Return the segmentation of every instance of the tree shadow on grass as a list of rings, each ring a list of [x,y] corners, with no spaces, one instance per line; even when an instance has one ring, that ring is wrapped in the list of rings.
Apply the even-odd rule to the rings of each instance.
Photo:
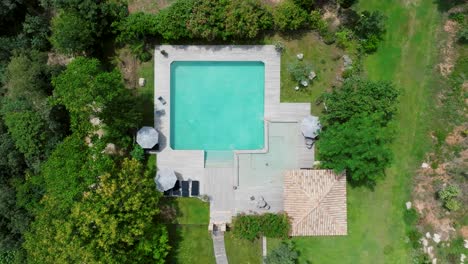
[[[441,12],[445,12],[458,5],[465,3],[465,0],[434,0],[434,3],[436,3],[439,11]]]
[[[168,255],[166,259],[167,263],[177,263],[176,255],[179,248],[179,244],[182,238],[182,232],[177,222],[177,217],[181,215],[180,209],[178,203],[175,198],[171,197],[161,197],[159,203],[160,213],[157,221],[162,223],[166,226],[169,236],[169,243],[171,247]]]

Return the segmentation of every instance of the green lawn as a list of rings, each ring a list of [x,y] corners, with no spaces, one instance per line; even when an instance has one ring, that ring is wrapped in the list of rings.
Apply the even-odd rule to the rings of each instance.
[[[168,263],[186,264],[197,263],[202,263],[206,264],[215,263],[215,259],[213,249],[212,240],[206,225],[168,225],[169,235],[171,245],[173,248],[168,258]]]
[[[305,32],[296,36],[291,36],[287,37],[279,35],[274,36],[265,40],[265,44],[271,44],[280,41],[286,46],[281,58],[281,101],[286,102],[312,102],[312,113],[319,115],[322,109],[321,104],[317,105],[315,103],[318,97],[336,81],[336,73],[341,67],[342,63],[341,56],[344,53],[333,45],[327,45],[322,42],[316,33],[312,32]],[[289,64],[298,60],[296,56],[299,53],[303,53],[304,57],[303,61],[312,65],[313,69],[318,75],[311,85],[298,91],[294,89],[297,85],[291,76],[287,69]]]
[[[262,240],[258,239],[252,242],[247,240],[239,239],[235,237],[228,231],[225,235],[225,243],[226,251],[229,263],[236,264],[258,264],[262,263],[262,256],[261,241]]]
[[[161,198],[161,208],[171,207],[176,213],[171,221],[167,225],[169,232],[169,240],[172,248],[168,258],[168,263],[193,263],[194,258],[203,263],[215,263],[212,240],[208,231],[209,215],[209,204],[202,201],[197,198],[182,198]]]
[[[153,102],[154,94],[154,66],[153,68],[154,63],[152,58],[152,60],[145,62],[138,66],[138,70],[137,72],[139,77],[145,78],[146,82],[145,87],[138,87],[137,90],[141,104],[143,116],[143,121],[144,125],[154,126],[154,100]]]
[[[410,197],[411,178],[420,163],[425,151],[429,148],[428,130],[432,120],[426,113],[433,102],[433,74],[432,70],[437,54],[437,41],[441,16],[434,1],[360,0],[360,9],[383,11],[388,17],[388,30],[386,38],[377,52],[366,59],[364,65],[369,78],[376,80],[392,80],[402,92],[399,114],[396,121],[397,130],[395,143],[393,145],[395,160],[392,166],[387,171],[386,179],[378,184],[374,191],[363,188],[348,188],[348,236],[344,237],[298,238],[294,240],[300,252],[300,263],[356,263],[410,263],[409,246],[406,242],[405,227],[402,217],[404,203]]]

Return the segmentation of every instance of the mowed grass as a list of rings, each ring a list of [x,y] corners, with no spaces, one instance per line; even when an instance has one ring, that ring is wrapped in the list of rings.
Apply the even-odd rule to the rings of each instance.
[[[199,263],[215,263],[212,240],[208,230],[209,216],[209,204],[202,201],[197,198],[190,198],[181,197],[177,198],[161,198],[161,206],[168,206],[173,208],[176,213],[174,218],[167,226],[169,233],[169,241],[172,248],[168,257],[168,263],[194,263],[195,259]]]
[[[228,259],[228,263],[239,264],[258,264],[262,263],[262,255],[261,240],[259,239],[252,241],[237,238],[233,236],[231,232],[227,232],[225,235],[225,244],[226,252]]]
[[[146,82],[144,87],[138,87],[136,91],[137,91],[141,103],[143,119],[143,124],[149,126],[154,126],[154,67],[154,63],[153,59],[149,61],[141,63],[138,67],[137,74],[138,72],[138,77],[146,78],[145,79]]]
[[[431,117],[427,113],[433,102],[433,69],[437,55],[437,41],[441,16],[434,1],[361,0],[359,8],[363,10],[380,10],[388,16],[386,37],[376,53],[368,57],[364,63],[366,73],[371,80],[391,80],[402,92],[396,124],[397,129],[395,142],[392,147],[395,159],[392,166],[386,172],[386,179],[378,183],[374,190],[348,187],[348,236],[341,237],[295,238],[296,246],[300,253],[300,263],[359,263],[409,263],[411,259],[402,216],[404,204],[410,197],[412,177],[415,171],[419,166],[425,151],[429,148],[428,131],[431,124]]]
[[[312,102],[312,113],[319,116],[322,111],[322,104],[316,104],[317,99],[322,95],[325,90],[329,89],[336,80],[337,72],[341,67],[343,62],[341,59],[343,52],[333,45],[325,45],[315,32],[305,32],[292,36],[284,36],[277,34],[265,40],[265,44],[273,44],[278,41],[284,44],[285,49],[281,57],[281,102]],[[298,61],[297,56],[300,52],[304,54],[303,62],[308,63],[312,65],[312,69],[316,72],[317,76],[309,86],[296,91],[295,88],[298,84],[292,77],[288,70],[288,65],[294,62]]]

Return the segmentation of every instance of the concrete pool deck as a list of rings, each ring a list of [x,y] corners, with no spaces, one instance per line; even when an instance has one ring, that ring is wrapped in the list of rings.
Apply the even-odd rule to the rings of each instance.
[[[258,209],[250,197],[263,197],[271,207],[268,211],[273,212],[283,211],[283,194],[282,179],[284,171],[294,168],[311,168],[314,160],[314,150],[306,148],[299,126],[301,120],[310,114],[310,103],[280,103],[280,72],[281,56],[272,45],[256,46],[181,46],[163,45],[155,47],[155,107],[155,126],[161,134],[157,164],[159,168],[173,168],[182,180],[200,180],[200,193],[209,195],[211,200],[210,211],[210,222],[215,224],[230,223],[231,217],[239,213],[268,212],[264,209]],[[205,152],[201,150],[177,150],[171,149],[170,143],[171,101],[170,66],[173,61],[262,61],[265,66],[264,109],[265,129],[265,145],[263,150],[252,150],[234,151],[233,163],[215,167],[205,167]],[[276,162],[293,151],[287,166],[273,167],[264,166],[270,161]],[[257,174],[262,175],[261,179],[248,180],[252,175]],[[167,102],[164,106],[159,103],[159,96]],[[162,54],[163,49],[166,54]]]

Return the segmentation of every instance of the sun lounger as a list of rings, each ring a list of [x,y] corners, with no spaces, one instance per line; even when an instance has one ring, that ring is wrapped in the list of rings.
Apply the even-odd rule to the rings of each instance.
[[[191,196],[198,196],[199,194],[199,181],[192,181],[191,186]]]
[[[187,181],[182,181],[182,186],[181,184],[182,190],[182,196],[185,197],[189,197],[189,182]]]

